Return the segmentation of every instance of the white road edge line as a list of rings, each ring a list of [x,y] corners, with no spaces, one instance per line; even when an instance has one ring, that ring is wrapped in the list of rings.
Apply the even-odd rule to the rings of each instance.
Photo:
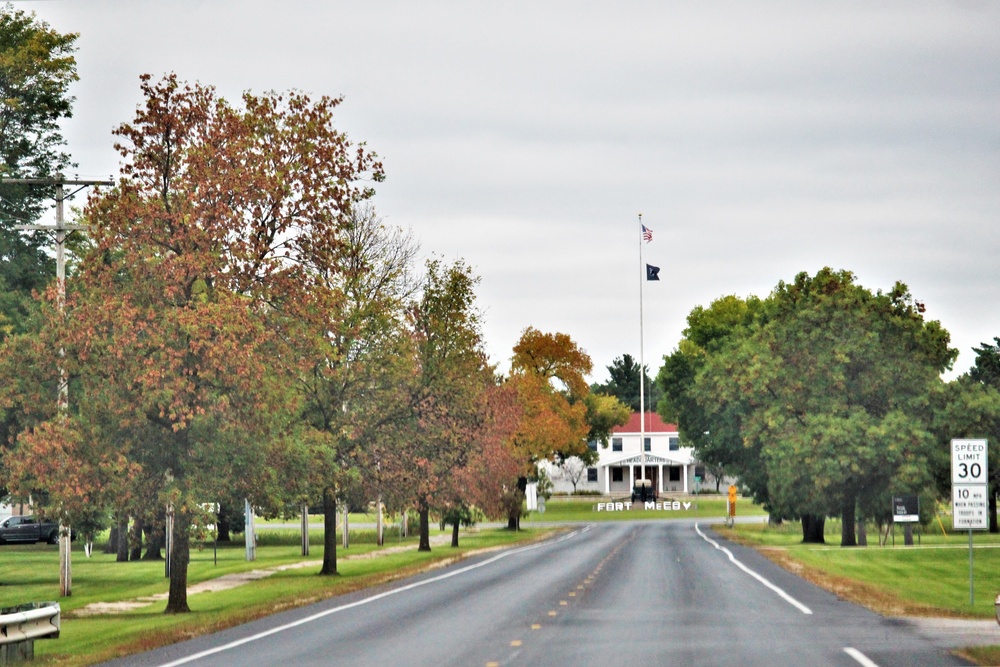
[[[363,605],[400,593],[443,580],[493,563],[509,556],[560,542],[571,538],[586,531],[576,530],[558,538],[506,551],[484,561],[455,570],[435,577],[410,584],[360,600],[311,615],[290,623],[213,648],[159,665],[159,667],[176,667],[253,642],[320,619],[338,612]]]
[[[811,615],[813,611],[795,599],[782,589],[775,585],[765,578],[749,568],[735,558],[731,551],[717,543],[702,532],[698,523],[695,523],[695,529],[698,534],[717,549],[726,554],[729,560],[742,570],[776,593],[787,602],[798,609],[804,614]]]
[[[847,647],[843,651],[846,653],[859,663],[865,667],[879,667],[877,664],[868,658],[858,650],[851,647]]]

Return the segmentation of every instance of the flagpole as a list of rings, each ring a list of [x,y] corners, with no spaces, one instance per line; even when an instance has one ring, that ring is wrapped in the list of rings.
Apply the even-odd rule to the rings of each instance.
[[[640,436],[641,466],[640,479],[645,481],[645,466],[646,462],[645,445],[645,407],[644,384],[644,345],[643,308],[643,284],[646,279],[642,253],[642,247],[644,239],[644,232],[642,222],[642,213],[638,213],[640,225],[639,250],[640,280],[639,296],[640,306],[640,356],[639,360],[640,382]]]

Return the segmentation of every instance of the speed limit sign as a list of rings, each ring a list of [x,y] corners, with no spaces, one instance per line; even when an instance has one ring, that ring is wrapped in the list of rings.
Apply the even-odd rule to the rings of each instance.
[[[986,440],[957,440],[951,440],[952,454],[952,491],[953,525],[954,529],[983,530],[988,529],[988,444]]]
[[[965,440],[955,439],[951,441],[952,451],[952,484],[987,484],[988,478],[987,451],[988,452],[987,440]]]

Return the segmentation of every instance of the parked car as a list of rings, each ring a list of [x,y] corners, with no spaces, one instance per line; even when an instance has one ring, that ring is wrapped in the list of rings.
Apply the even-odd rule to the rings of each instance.
[[[59,536],[59,525],[54,522],[41,522],[35,516],[13,516],[0,523],[0,544],[9,543],[32,543],[44,541],[53,544],[57,544]]]

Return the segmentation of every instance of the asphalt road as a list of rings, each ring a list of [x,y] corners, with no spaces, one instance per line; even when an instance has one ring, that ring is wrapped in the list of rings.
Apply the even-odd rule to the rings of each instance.
[[[506,665],[583,666],[693,665],[755,667],[808,666],[920,667],[969,664],[951,656],[905,625],[845,602],[775,566],[751,550],[727,543],[692,521],[608,523],[582,527],[562,537],[541,544],[487,554],[388,587],[334,599],[257,622],[106,665],[137,665],[155,667],[371,665],[375,666],[452,665],[483,667]]]

